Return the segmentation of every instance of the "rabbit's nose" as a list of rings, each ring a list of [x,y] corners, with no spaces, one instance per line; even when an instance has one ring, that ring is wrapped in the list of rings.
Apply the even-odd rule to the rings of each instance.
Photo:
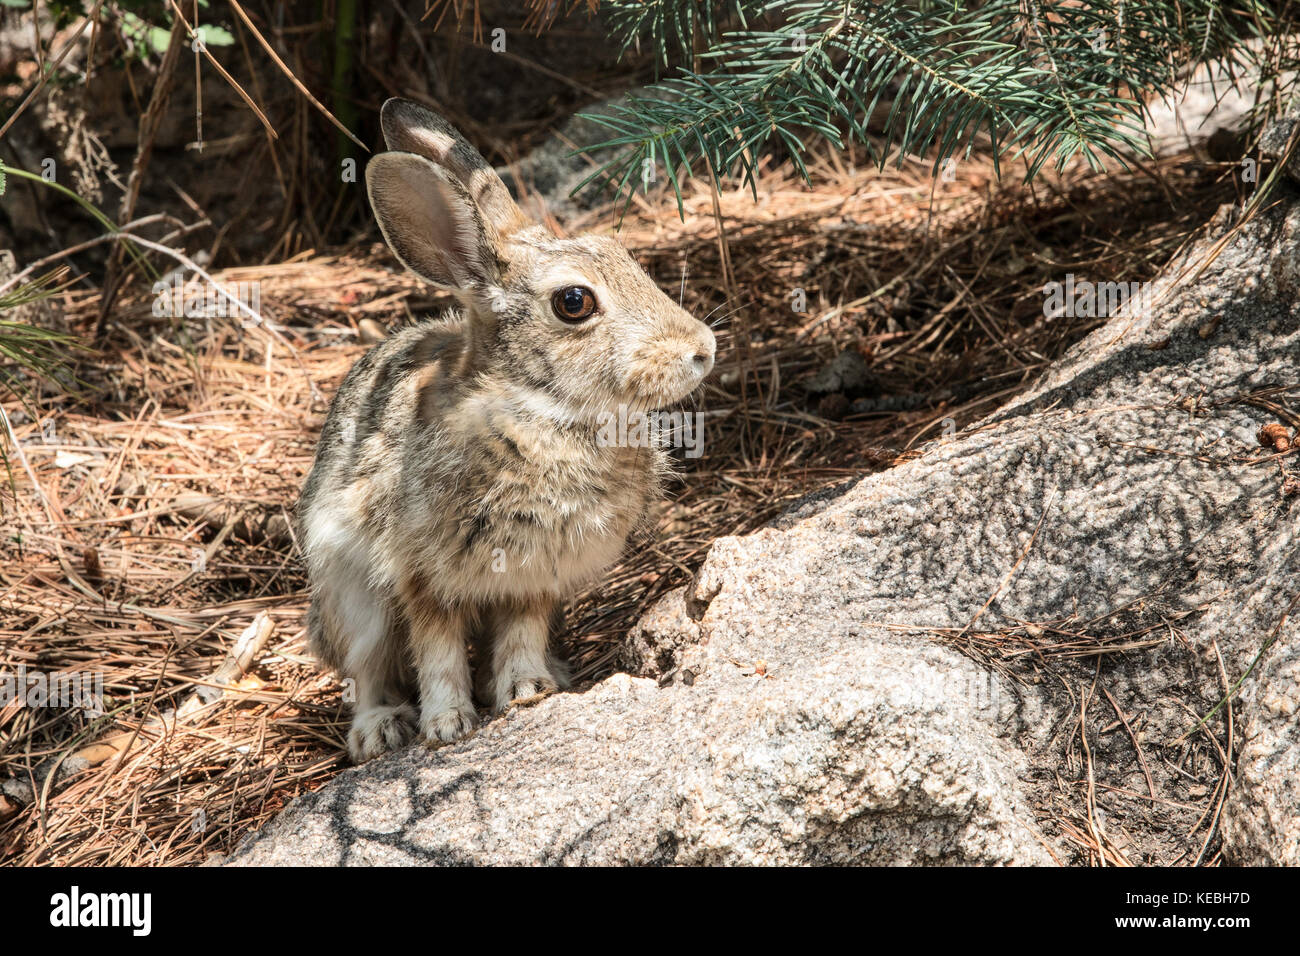
[[[714,359],[712,354],[699,352],[689,353],[685,356],[685,360],[694,372],[696,374],[702,378],[712,369]]]

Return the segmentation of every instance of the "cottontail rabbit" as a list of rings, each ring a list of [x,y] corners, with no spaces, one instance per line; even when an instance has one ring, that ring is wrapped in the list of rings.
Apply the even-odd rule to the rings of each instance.
[[[347,744],[357,763],[407,743],[417,729],[427,740],[452,741],[476,724],[467,641],[479,643],[479,698],[498,712],[512,701],[565,686],[564,668],[548,651],[548,629],[559,602],[614,561],[655,496],[668,459],[660,447],[620,447],[598,439],[596,420],[620,409],[645,412],[677,402],[693,391],[713,366],[716,339],[707,327],[671,302],[613,238],[594,236],[563,240],[527,221],[492,168],[448,122],[413,101],[385,102],[380,119],[388,151],[373,157],[366,170],[368,194],[384,237],[403,266],[458,298],[460,309],[402,329],[364,355],[351,370],[333,402],[298,509],[313,597],[308,622],[312,648],[324,663],[355,681],[356,711]],[[409,702],[418,692],[419,716]]]

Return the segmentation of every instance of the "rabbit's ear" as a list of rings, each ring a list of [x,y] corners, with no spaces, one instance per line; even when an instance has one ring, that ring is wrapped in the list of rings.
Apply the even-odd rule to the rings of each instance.
[[[434,284],[456,292],[468,292],[498,283],[500,275],[496,229],[486,222],[465,187],[445,170],[424,157],[402,152],[386,152],[373,157],[365,169],[368,195],[387,244],[407,268]]]
[[[446,120],[426,107],[409,100],[393,98],[386,101],[381,110],[381,126],[388,149],[414,153],[425,157],[445,168],[465,186],[486,219],[502,235],[529,225],[502,180],[477,150]]]

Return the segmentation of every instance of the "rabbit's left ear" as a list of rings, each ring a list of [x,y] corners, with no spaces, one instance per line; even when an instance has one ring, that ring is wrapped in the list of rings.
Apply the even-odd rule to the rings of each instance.
[[[391,97],[381,108],[381,125],[387,148],[423,156],[449,171],[465,187],[484,217],[500,235],[505,235],[530,224],[511,196],[508,189],[492,167],[482,156],[450,123],[433,111],[413,101]]]
[[[494,228],[485,222],[480,210],[463,185],[446,170],[422,156],[406,152],[384,152],[372,158],[366,168],[367,192],[386,242],[404,266],[434,284],[457,293],[472,293],[496,284],[500,278],[499,242]]]

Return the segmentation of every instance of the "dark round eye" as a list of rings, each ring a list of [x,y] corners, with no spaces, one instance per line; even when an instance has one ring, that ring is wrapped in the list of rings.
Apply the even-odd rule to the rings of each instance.
[[[569,286],[556,291],[552,298],[552,307],[557,317],[568,323],[577,323],[588,319],[596,311],[596,300],[593,292],[584,286]]]

